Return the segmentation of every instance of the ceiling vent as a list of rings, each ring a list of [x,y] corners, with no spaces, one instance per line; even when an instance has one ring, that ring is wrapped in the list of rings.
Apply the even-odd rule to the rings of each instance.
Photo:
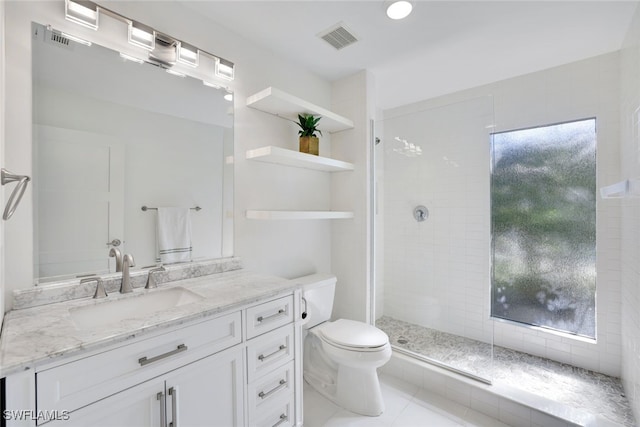
[[[317,36],[324,40],[337,50],[341,50],[341,49],[350,45],[358,41],[357,37],[349,30],[345,27],[343,23],[341,22],[330,28],[317,34]]]
[[[63,48],[67,50],[73,50],[73,46],[74,47],[69,38],[56,31],[53,31],[49,29],[45,29],[44,32],[44,39],[43,39],[45,43],[50,44]],[[33,36],[38,37],[38,28],[36,29]]]
[[[69,46],[70,42],[70,40],[60,34],[57,34],[52,32],[51,35],[51,41],[58,43],[64,46]]]

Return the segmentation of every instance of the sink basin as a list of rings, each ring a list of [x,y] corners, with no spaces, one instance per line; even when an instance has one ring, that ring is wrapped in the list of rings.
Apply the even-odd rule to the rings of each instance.
[[[91,329],[115,323],[128,319],[138,319],[169,309],[201,300],[202,297],[181,287],[164,290],[157,290],[132,295],[121,299],[101,302],[97,304],[69,309],[72,321],[78,329]]]

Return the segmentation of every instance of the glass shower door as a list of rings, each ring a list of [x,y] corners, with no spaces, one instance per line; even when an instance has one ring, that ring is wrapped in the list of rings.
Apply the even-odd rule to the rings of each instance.
[[[490,215],[490,134],[493,129],[493,101],[491,97],[482,97],[454,104],[407,113],[384,111],[384,119],[376,124],[376,133],[381,141],[375,146],[376,184],[375,241],[375,311],[376,325],[387,333],[394,349],[485,381],[490,381],[493,350],[493,324],[490,317],[490,264],[491,260]]]

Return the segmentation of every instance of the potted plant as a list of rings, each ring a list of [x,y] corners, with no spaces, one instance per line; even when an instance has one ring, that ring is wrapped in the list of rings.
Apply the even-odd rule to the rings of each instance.
[[[299,120],[296,124],[302,129],[298,132],[300,136],[299,141],[299,151],[305,153],[316,155],[319,155],[319,139],[315,133],[322,135],[322,132],[316,127],[321,117],[315,117],[312,115],[298,115]]]

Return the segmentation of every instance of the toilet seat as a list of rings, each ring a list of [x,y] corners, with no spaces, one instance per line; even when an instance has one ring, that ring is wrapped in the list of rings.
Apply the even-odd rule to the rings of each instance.
[[[333,322],[327,322],[319,326],[318,331],[318,336],[329,345],[346,350],[362,352],[372,352],[384,350],[389,343],[389,339],[386,333],[375,327],[362,322],[345,319],[340,319]]]

